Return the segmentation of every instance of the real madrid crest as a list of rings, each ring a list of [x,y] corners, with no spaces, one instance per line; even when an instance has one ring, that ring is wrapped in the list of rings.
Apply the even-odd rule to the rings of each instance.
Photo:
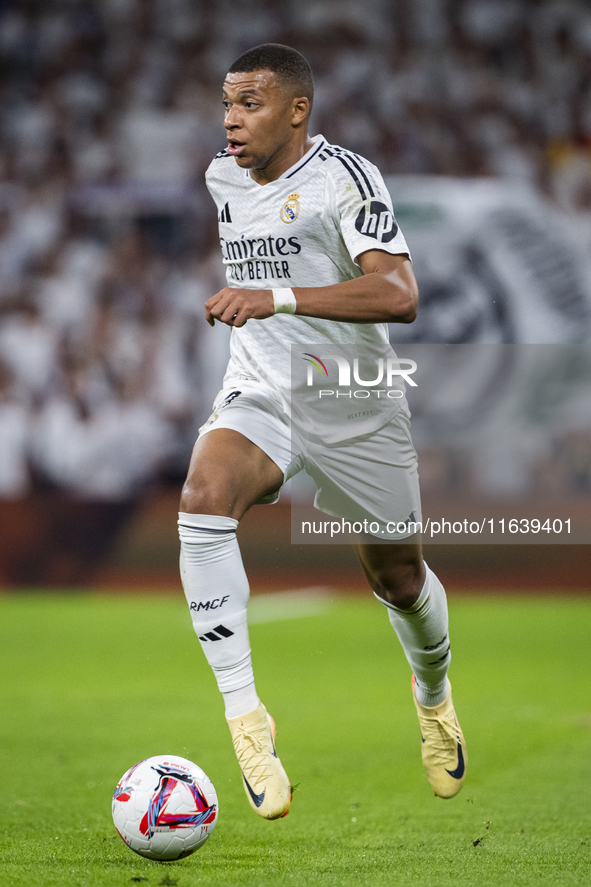
[[[281,209],[280,214],[282,221],[289,224],[293,222],[297,219],[300,210],[299,199],[300,195],[296,192],[289,195],[288,199]]]

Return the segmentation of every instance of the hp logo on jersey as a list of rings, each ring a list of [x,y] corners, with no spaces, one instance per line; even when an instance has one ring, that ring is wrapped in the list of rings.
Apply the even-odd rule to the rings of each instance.
[[[356,230],[363,234],[371,237],[383,243],[388,243],[395,237],[398,231],[398,226],[392,212],[386,205],[377,200],[373,200],[363,206],[359,213],[355,222],[355,226]]]

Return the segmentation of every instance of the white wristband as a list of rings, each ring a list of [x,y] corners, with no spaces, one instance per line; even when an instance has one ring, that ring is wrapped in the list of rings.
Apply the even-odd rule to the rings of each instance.
[[[282,313],[295,314],[296,308],[296,299],[291,288],[272,289],[275,314]]]

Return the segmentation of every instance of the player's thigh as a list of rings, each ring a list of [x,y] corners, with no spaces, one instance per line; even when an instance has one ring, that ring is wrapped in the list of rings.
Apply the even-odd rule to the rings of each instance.
[[[181,511],[193,513],[224,515],[240,520],[251,505],[278,489],[283,482],[283,472],[263,450],[238,431],[226,428],[211,429],[199,438],[194,448],[181,499]]]
[[[314,479],[317,489],[315,504],[320,510],[352,522],[367,522],[369,533],[381,542],[406,542],[421,529],[421,509],[416,452],[412,443],[408,421],[405,417],[396,417],[389,425],[364,438],[356,439],[329,446],[310,441],[306,442],[305,469]]]

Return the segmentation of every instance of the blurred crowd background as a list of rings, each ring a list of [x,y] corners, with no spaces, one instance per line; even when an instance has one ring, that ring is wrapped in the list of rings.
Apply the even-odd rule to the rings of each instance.
[[[202,302],[224,285],[214,207],[203,185],[204,172],[214,154],[225,145],[219,87],[230,63],[248,47],[270,41],[293,45],[307,56],[317,78],[312,130],[369,158],[386,174],[405,176],[497,177],[531,189],[577,223],[585,249],[591,249],[591,6],[582,0],[2,0],[0,7],[0,499],[17,500],[36,490],[60,490],[81,500],[130,500],[156,479],[178,482],[225,365],[228,330],[204,326]]]

